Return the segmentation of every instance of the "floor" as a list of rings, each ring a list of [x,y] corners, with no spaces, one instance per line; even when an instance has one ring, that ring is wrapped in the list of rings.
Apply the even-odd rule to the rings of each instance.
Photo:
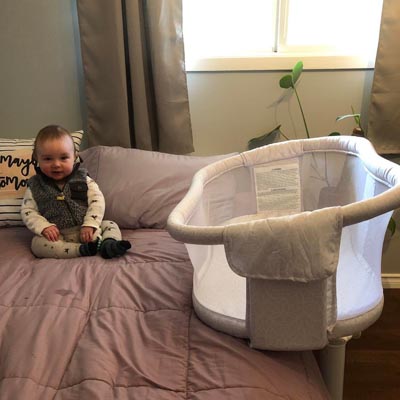
[[[344,389],[344,400],[400,400],[400,289],[384,289],[385,302],[383,312],[380,318],[375,324],[364,331],[359,339],[353,339],[347,344]]]

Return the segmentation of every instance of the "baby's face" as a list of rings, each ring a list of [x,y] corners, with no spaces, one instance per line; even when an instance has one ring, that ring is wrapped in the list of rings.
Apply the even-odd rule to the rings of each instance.
[[[71,174],[74,166],[75,156],[74,146],[71,138],[67,136],[63,136],[63,137],[51,140],[47,140],[39,144],[37,151],[37,156],[40,169],[45,175],[61,183],[65,178]]]

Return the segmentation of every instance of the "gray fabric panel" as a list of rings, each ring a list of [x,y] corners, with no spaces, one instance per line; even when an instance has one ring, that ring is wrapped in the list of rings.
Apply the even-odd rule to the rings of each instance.
[[[249,279],[249,310],[248,317],[249,321],[251,346],[256,348],[272,350],[305,350],[322,348],[328,343],[327,332],[329,321],[327,315],[327,283],[328,279],[306,283],[286,281],[269,281],[258,279]]]
[[[148,50],[150,55],[152,76],[154,91],[155,108],[157,117],[158,139],[158,151],[177,154],[185,154],[193,152],[192,136],[186,73],[184,63],[184,49],[182,23],[182,0],[160,0],[156,1],[146,1],[147,25],[147,31],[149,43]]]
[[[98,144],[130,147],[129,121],[127,95],[127,89],[125,75],[125,66],[121,2],[117,1],[97,0],[99,1],[78,0],[77,4],[78,8],[81,48],[85,80],[85,91],[88,114],[88,142],[90,147]]]
[[[380,35],[376,61],[369,113],[368,136],[374,144],[378,152],[383,154],[394,153],[400,153],[400,141],[398,140],[400,133],[400,113],[399,109],[400,99],[400,47],[398,44],[398,39],[400,35],[400,2],[397,0],[385,0],[383,8]]]
[[[241,276],[258,279],[281,280],[290,280],[303,282],[324,279],[333,274],[337,269],[342,226],[342,217],[340,207],[331,207],[313,211],[273,218],[268,218],[252,220],[252,217],[246,223],[229,225],[225,227],[224,235],[224,244],[228,262],[233,271]]]
[[[152,1],[134,0],[123,3],[123,8],[120,1],[96,0],[77,0],[78,9],[81,45],[85,80],[85,89],[88,112],[88,137],[90,146],[101,145],[141,148],[147,150],[156,150],[168,153],[183,154],[194,152],[191,128],[183,46],[181,0],[168,0]]]

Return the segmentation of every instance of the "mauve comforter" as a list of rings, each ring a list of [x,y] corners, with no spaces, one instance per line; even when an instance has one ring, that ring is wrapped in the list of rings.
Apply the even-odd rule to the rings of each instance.
[[[312,354],[308,352],[262,352],[249,348],[246,342],[215,331],[198,320],[191,307],[192,268],[183,244],[175,241],[163,230],[125,230],[122,235],[133,243],[133,248],[122,259],[104,260],[98,256],[68,260],[35,259],[31,254],[29,248],[32,235],[26,228],[0,228],[0,400],[132,399],[189,400],[258,399],[324,399],[328,397]]]

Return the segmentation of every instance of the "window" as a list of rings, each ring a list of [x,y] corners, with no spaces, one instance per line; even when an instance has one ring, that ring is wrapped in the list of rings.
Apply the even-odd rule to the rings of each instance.
[[[383,0],[183,0],[183,24],[187,70],[279,69],[291,68],[298,59],[302,59],[308,68],[373,68],[378,41],[382,6]]]

